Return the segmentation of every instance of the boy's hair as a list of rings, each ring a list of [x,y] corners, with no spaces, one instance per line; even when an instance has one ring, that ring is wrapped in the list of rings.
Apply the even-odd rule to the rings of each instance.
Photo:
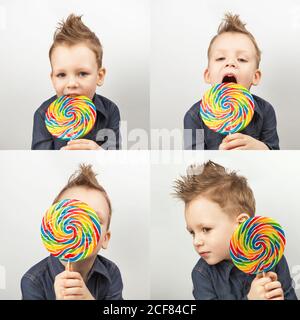
[[[174,189],[175,191],[174,196],[184,201],[186,206],[193,200],[200,196],[204,197],[218,204],[225,213],[236,216],[242,213],[246,213],[253,217],[255,213],[255,199],[252,191],[247,182],[247,178],[237,175],[235,171],[227,172],[224,167],[211,161],[209,161],[201,165],[192,165],[187,170],[187,175],[175,181]]]
[[[54,48],[60,45],[65,45],[72,46],[80,43],[84,43],[95,53],[98,66],[98,68],[102,68],[102,61],[103,53],[102,46],[98,38],[95,33],[90,30],[81,20],[81,16],[77,16],[71,13],[66,20],[59,23],[54,35],[53,39],[53,43],[49,51],[49,57],[51,62],[51,55]]]
[[[219,35],[220,35],[227,32],[237,33],[241,33],[247,35],[252,42],[255,48],[256,54],[257,66],[258,68],[260,63],[261,57],[261,52],[254,37],[245,27],[246,23],[244,23],[240,20],[239,15],[234,15],[230,13],[226,13],[224,18],[220,25],[219,25],[217,33],[211,40],[209,45],[207,55],[209,60],[211,48],[213,43]]]
[[[67,190],[74,187],[84,187],[90,189],[94,189],[100,191],[106,200],[109,208],[109,213],[108,217],[107,230],[109,229],[112,212],[111,202],[106,191],[105,190],[98,182],[96,178],[96,175],[92,169],[92,165],[89,165],[81,164],[79,168],[80,169],[74,172],[70,177],[67,184],[66,185],[58,194],[53,202],[53,204],[59,201],[63,193]]]

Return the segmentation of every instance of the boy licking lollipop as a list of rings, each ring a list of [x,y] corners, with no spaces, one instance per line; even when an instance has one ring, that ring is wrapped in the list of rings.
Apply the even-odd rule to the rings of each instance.
[[[220,24],[217,35],[212,38],[208,50],[208,65],[204,72],[204,78],[205,82],[211,85],[223,83],[236,83],[250,90],[251,86],[259,84],[261,77],[261,72],[259,68],[261,57],[261,52],[252,34],[245,28],[245,24],[241,22],[238,15],[226,14],[224,22]],[[185,140],[185,149],[218,149],[222,150],[243,149],[250,149],[254,150],[265,149],[279,149],[279,140],[276,127],[276,116],[273,107],[265,100],[253,94],[255,106],[253,119],[248,126],[240,132],[225,136],[217,132],[210,130],[203,122],[199,112],[200,102],[195,103],[186,113],[184,118]]]
[[[60,23],[54,35],[54,40],[49,52],[49,56],[51,65],[51,79],[56,95],[44,102],[36,111],[34,115],[34,119],[32,141],[31,149],[38,150],[56,150],[60,149],[67,150],[85,150],[108,149],[120,149],[120,144],[119,127],[120,115],[118,107],[110,100],[100,95],[96,94],[96,87],[102,85],[105,77],[106,71],[102,66],[102,58],[103,52],[101,44],[97,36],[87,27],[83,23],[80,16],[76,16],[71,14],[65,22]],[[58,98],[66,95],[72,97],[81,96],[85,96],[93,101],[96,109],[96,121],[92,129],[87,135],[80,139],[75,139],[67,142],[51,135],[45,124],[45,114],[50,104]]]
[[[270,271],[264,274],[252,275],[243,272],[236,267],[230,258],[230,238],[240,223],[255,215],[255,201],[253,193],[244,177],[238,175],[234,172],[227,172],[225,168],[209,160],[201,166],[193,166],[189,167],[187,176],[183,176],[175,182],[175,195],[185,203],[185,217],[187,229],[192,235],[194,248],[201,257],[192,271],[193,293],[195,299],[247,300],[272,300],[297,299],[292,283],[287,262],[284,256],[280,259],[278,264]]]
[[[111,216],[111,202],[105,190],[98,182],[90,166],[81,165],[80,170],[71,176],[67,184],[60,192],[53,202],[54,203],[64,199],[76,199],[85,203],[95,211],[99,218],[101,225],[101,233],[99,241],[97,245],[88,257],[82,260],[72,262],[70,268],[67,262],[63,261],[52,255],[39,262],[26,272],[21,281],[22,298],[33,300],[95,300],[113,300],[122,299],[122,292],[123,286],[120,272],[117,266],[113,262],[98,254],[101,248],[106,249],[110,238],[110,233],[109,229]]]

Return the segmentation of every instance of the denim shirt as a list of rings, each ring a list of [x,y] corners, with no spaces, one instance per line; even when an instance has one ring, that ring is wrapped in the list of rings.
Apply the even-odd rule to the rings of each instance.
[[[217,150],[225,136],[208,128],[204,123],[200,115],[200,100],[191,107],[186,113],[184,119],[184,148],[188,150],[195,149],[199,150],[204,149],[213,150]],[[253,118],[247,127],[239,133],[251,136],[267,145],[269,149],[279,150],[279,140],[277,132],[276,116],[272,105],[263,99],[255,95],[253,95],[255,105]],[[204,129],[203,133],[199,130]],[[204,145],[203,142],[203,137],[204,139]]]
[[[120,115],[118,107],[110,100],[100,95],[94,94],[93,102],[96,108],[96,121],[94,127],[87,135],[81,138],[92,140],[105,149],[120,149],[120,131],[119,129]],[[42,104],[35,112],[34,117],[32,140],[31,150],[58,150],[67,144],[67,141],[56,138],[51,135],[47,129],[45,123],[45,114],[48,107],[58,96],[53,96]],[[106,131],[110,131],[105,137]],[[114,135],[113,139],[110,138],[111,135]]]
[[[54,281],[56,276],[65,270],[65,268],[58,258],[51,255],[35,265],[24,274],[21,280],[22,299],[27,300],[55,300],[56,298],[54,288]],[[97,300],[123,300],[122,295],[123,285],[121,275],[119,269],[113,262],[102,256],[98,255],[87,277],[86,285],[93,297]]]
[[[249,275],[236,268],[232,262],[225,260],[215,265],[208,265],[203,259],[199,259],[192,272],[193,290],[193,295],[196,300],[247,300],[247,295],[249,292],[252,281],[255,277],[255,275]],[[283,256],[277,265],[271,270],[277,274],[278,280],[281,284],[284,292],[284,299],[289,300],[298,300],[294,290],[287,262],[284,256]]]

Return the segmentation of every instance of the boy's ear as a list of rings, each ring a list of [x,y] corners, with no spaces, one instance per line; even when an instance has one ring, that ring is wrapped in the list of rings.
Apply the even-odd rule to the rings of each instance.
[[[97,86],[101,86],[104,82],[105,74],[106,76],[106,69],[104,68],[99,68],[97,76]]]
[[[210,84],[210,74],[208,69],[207,67],[204,71],[204,79],[207,84]]]
[[[257,69],[254,74],[252,82],[252,86],[253,84],[254,86],[258,85],[261,79],[261,71],[258,69]]]
[[[241,214],[237,216],[236,221],[239,225],[240,224],[244,222],[245,221],[250,218],[249,214],[245,213],[241,213]]]
[[[110,231],[106,231],[104,237],[102,244],[102,248],[105,249],[107,249],[109,241],[111,236],[111,232]]]

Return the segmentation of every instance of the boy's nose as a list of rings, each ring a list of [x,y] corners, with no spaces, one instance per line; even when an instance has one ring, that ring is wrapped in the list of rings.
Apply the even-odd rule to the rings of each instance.
[[[235,67],[236,66],[236,62],[233,60],[229,60],[228,62],[227,60],[226,67]]]
[[[202,237],[195,235],[194,240],[193,238],[193,242],[194,246],[203,246],[204,244],[204,239],[203,241]]]
[[[73,88],[78,86],[78,84],[75,77],[69,77],[68,79],[67,88]]]

